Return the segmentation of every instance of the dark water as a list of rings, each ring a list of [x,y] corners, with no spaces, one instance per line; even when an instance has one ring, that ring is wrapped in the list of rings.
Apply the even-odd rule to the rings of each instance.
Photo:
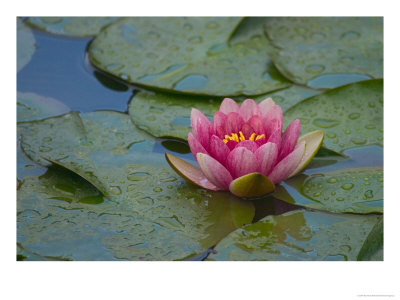
[[[17,90],[20,92],[33,92],[40,95],[54,98],[69,106],[71,110],[75,110],[85,112],[96,110],[114,110],[123,112],[127,111],[127,104],[129,99],[132,94],[132,89],[125,85],[93,69],[85,57],[86,49],[91,39],[85,38],[71,38],[56,36],[33,30],[36,41],[37,48],[30,62],[17,75]]]

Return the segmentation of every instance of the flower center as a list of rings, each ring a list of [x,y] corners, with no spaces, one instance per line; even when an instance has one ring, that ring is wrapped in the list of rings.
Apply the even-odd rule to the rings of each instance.
[[[223,140],[224,143],[228,143],[229,139],[230,140],[240,143],[239,142],[246,140],[245,136],[243,135],[242,131],[239,131],[239,135],[236,133],[231,133],[231,135],[225,135],[224,139]],[[265,138],[265,136],[264,134],[258,135],[256,133],[252,133],[248,140],[252,141],[256,141],[260,139]]]

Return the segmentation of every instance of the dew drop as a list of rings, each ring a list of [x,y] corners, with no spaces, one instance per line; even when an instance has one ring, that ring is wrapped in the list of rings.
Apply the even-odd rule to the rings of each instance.
[[[52,150],[52,148],[44,146],[40,146],[39,149],[40,152],[48,152]]]
[[[341,36],[342,39],[350,40],[357,39],[360,37],[360,33],[353,31],[350,31],[343,33]]]
[[[338,125],[339,123],[340,122],[336,120],[320,119],[314,119],[312,123],[316,126],[323,128],[331,128]]]
[[[335,199],[338,201],[344,201],[344,198],[343,197],[339,197]]]
[[[312,194],[314,195],[312,196],[317,197],[321,195],[319,192],[316,192]]]
[[[110,192],[111,193],[115,195],[120,195],[122,192],[120,187],[118,186],[110,186],[109,190]]]
[[[351,137],[351,140],[354,144],[359,145],[363,145],[368,141],[364,138],[359,137],[357,138],[358,137],[353,137],[352,139]]]
[[[336,183],[337,181],[338,180],[334,177],[329,177],[331,178],[327,179],[327,182],[330,183]]]
[[[345,184],[344,184],[340,187],[344,190],[351,190],[354,186],[354,184],[352,183],[347,183]]]
[[[137,199],[137,202],[141,204],[148,205],[150,205],[154,203],[154,200],[150,197],[143,197],[145,198],[141,198]]]
[[[360,117],[360,113],[350,113],[348,117],[352,120],[358,119]]]
[[[327,133],[327,136],[330,138],[336,138],[336,134],[334,133]]]
[[[45,137],[41,140],[44,142],[51,142],[52,140],[52,138],[50,137]]]
[[[150,175],[150,174],[143,172],[136,172],[129,174],[127,177],[128,180],[133,181],[141,181],[145,179],[146,179],[146,177]]]
[[[321,73],[323,70],[324,72],[325,66],[316,64],[311,64],[313,65],[308,65],[305,70],[306,70],[307,73],[311,73],[316,74]]]
[[[156,187],[152,190],[155,192],[161,192],[163,189],[159,187]]]
[[[367,190],[364,194],[365,197],[368,198],[373,198],[373,191],[371,190]]]
[[[372,124],[369,124],[364,127],[367,129],[375,129],[376,127],[376,126]]]

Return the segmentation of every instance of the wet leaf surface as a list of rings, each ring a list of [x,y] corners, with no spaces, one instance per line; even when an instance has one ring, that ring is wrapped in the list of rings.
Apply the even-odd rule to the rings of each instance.
[[[356,168],[354,169],[343,169],[331,172],[320,172],[312,174],[308,176],[302,174],[285,181],[285,184],[278,186],[274,196],[290,203],[312,208],[326,210],[333,212],[341,212],[365,214],[366,213],[383,213],[383,172],[382,168]]]
[[[29,121],[38,120],[58,115],[64,114],[69,112],[69,108],[61,102],[55,99],[48,97],[41,96],[34,93],[29,93],[17,92],[17,122],[22,122]]]
[[[90,45],[89,56],[92,63],[99,68],[133,84],[158,90],[170,91],[203,95],[224,96],[233,95],[256,95],[286,87],[290,84],[285,78],[281,76],[267,56],[265,39],[257,39],[233,45],[226,44],[230,34],[236,27],[242,18],[228,17],[222,18],[132,18],[119,21],[103,30]]]
[[[302,17],[278,18],[265,18],[264,29],[267,36],[273,46],[268,53],[279,70],[289,79],[300,84],[309,84],[310,86],[330,88],[352,82],[373,78],[383,78],[383,18],[379,17]]]
[[[290,108],[284,115],[284,122],[286,126],[295,119],[300,119],[302,126],[302,134],[316,130],[323,130],[325,135],[323,145],[328,148],[337,152],[342,152],[344,149],[375,144],[383,146],[383,80],[375,79],[351,84],[327,91],[322,94],[314,96],[303,101]]]
[[[357,256],[357,260],[368,261],[383,261],[383,233],[384,235],[383,226],[383,217],[380,217],[374,226],[371,230],[364,242],[364,243]]]
[[[47,32],[61,35],[70,36],[83,37],[94,36],[98,34],[102,28],[112,23],[119,19],[118,17],[30,17],[27,22],[32,26],[38,28]]]
[[[369,232],[377,220],[379,216],[371,215],[364,216],[356,215],[331,214],[298,210],[277,216],[268,216],[255,223],[247,225],[231,233],[214,248],[216,254],[212,253],[208,256],[208,260],[270,260],[274,261],[313,260],[356,260],[357,254]]]
[[[21,241],[24,247],[44,256],[58,256],[73,259],[88,259],[83,250],[67,253],[69,248],[63,247],[63,252],[58,254],[56,246],[48,241],[55,230],[60,237],[59,242],[82,244],[88,233],[95,231],[89,241],[107,248],[107,259],[154,260],[168,260],[183,259],[200,253],[214,245],[229,232],[251,221],[254,215],[254,207],[251,203],[239,200],[228,193],[214,193],[188,185],[170,167],[166,167],[163,155],[151,152],[155,140],[135,128],[127,115],[115,112],[94,112],[86,114],[73,113],[63,116],[30,123],[28,128],[22,127],[24,149],[35,160],[42,163],[50,161],[72,171],[88,181],[102,193],[108,200],[90,209],[81,206],[69,209],[65,207],[49,212],[48,194],[46,187],[50,183],[43,183],[42,179],[32,178],[33,183],[28,184],[28,179],[24,180],[19,192],[21,202],[28,201],[27,193],[31,193],[36,202],[32,207],[42,207],[44,211],[39,215],[51,215],[73,224],[68,227],[63,223],[56,229],[43,223],[41,217],[36,220],[43,229],[35,234],[36,230],[29,231],[29,243]],[[34,246],[40,241],[47,241],[43,245],[55,253],[42,252]],[[62,128],[71,135],[59,135]],[[46,135],[54,138],[43,140]],[[50,180],[57,180],[59,176],[55,176]],[[65,205],[77,202],[72,200]],[[42,152],[43,148],[52,150]],[[42,194],[35,191],[38,187]],[[57,150],[62,147],[63,153]]]
[[[32,57],[35,51],[36,47],[35,43],[35,39],[30,28],[23,23],[21,19],[17,19],[17,73],[21,70],[28,64]]]

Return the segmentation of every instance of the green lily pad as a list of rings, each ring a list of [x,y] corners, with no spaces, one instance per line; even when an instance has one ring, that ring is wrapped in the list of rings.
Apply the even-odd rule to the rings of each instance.
[[[300,119],[302,126],[302,134],[316,130],[323,130],[325,135],[323,145],[329,149],[337,152],[341,152],[345,149],[375,144],[383,146],[383,80],[377,79],[354,83],[327,91],[319,95],[314,96],[303,101],[290,108],[284,115],[284,122],[286,126],[295,119]]]
[[[64,114],[70,111],[70,110],[66,105],[59,101],[55,99],[49,97],[45,97],[34,93],[17,92],[17,122],[22,122],[29,121],[38,120],[58,115]]]
[[[267,216],[258,222],[247,225],[231,233],[214,248],[216,254],[211,253],[207,260],[259,260],[286,261],[301,260],[305,261],[318,260],[356,260],[357,254],[369,232],[379,218],[374,215],[361,216],[357,215],[339,215],[317,212],[301,211],[297,210],[277,216]]]
[[[190,116],[192,108],[197,108],[210,118],[212,118],[214,113],[218,110],[222,100],[208,98],[157,93],[141,91],[134,95],[129,105],[129,114],[133,122],[140,128],[157,137],[176,137],[187,140],[188,133],[191,131],[190,124]]]
[[[258,103],[269,97],[273,99],[275,103],[281,106],[283,112],[287,111],[291,107],[305,99],[310,97],[321,93],[321,91],[302,86],[296,85],[295,84],[290,87],[273,92],[254,97],[254,100]]]
[[[130,18],[121,20],[111,25],[101,32],[90,45],[89,56],[92,63],[99,68],[133,84],[154,89],[202,95],[224,96],[233,95],[255,95],[283,88],[289,85],[288,81],[280,75],[266,54],[265,43],[263,39],[239,43],[231,46],[226,43],[230,35],[242,18],[231,17],[217,18],[169,18]]]
[[[175,137],[187,140],[188,133],[191,131],[190,124],[190,116],[192,108],[197,108],[210,118],[212,118],[214,114],[218,110],[223,99],[214,97],[201,97],[148,92],[144,91],[140,91],[133,96],[129,104],[129,114],[133,122],[140,128],[157,137]],[[284,109],[292,106],[302,100],[320,92],[304,87],[294,85],[289,88],[255,97],[254,100],[258,103],[269,97],[270,97]],[[244,99],[235,99],[239,103]]]
[[[313,79],[330,74],[351,75],[347,80],[364,80],[370,78],[383,78],[383,17],[290,17],[278,18],[265,18],[265,33],[274,47],[270,47],[269,56],[283,75],[295,82],[301,84],[306,84]]]
[[[28,64],[32,57],[36,49],[35,39],[33,34],[30,28],[25,25],[19,17],[17,20],[17,73],[21,70]]]
[[[383,261],[383,216],[377,222],[368,235],[364,243],[357,256],[357,260],[366,260],[371,261],[369,260]]]
[[[47,32],[62,35],[69,36],[88,37],[97,35],[103,27],[104,27],[119,19],[119,17],[31,17],[26,21],[31,25]]]
[[[274,195],[275,197],[290,203],[311,208],[326,210],[333,212],[340,212],[366,214],[369,213],[383,213],[383,172],[382,168],[371,167],[373,168],[363,168],[347,169],[330,172],[313,174],[309,176],[303,175],[297,176],[285,181],[285,186],[278,186]]]
[[[32,236],[29,245],[21,242],[24,247],[44,256],[60,256],[72,259],[82,259],[82,251],[72,255],[70,248],[64,249],[62,253],[42,253],[35,248],[37,243],[49,240],[55,231],[60,238],[67,236],[66,243],[81,243],[86,239],[85,235],[95,229],[96,242],[109,249],[108,259],[151,260],[170,260],[181,259],[201,253],[215,244],[228,233],[252,220],[254,213],[254,206],[227,193],[215,193],[187,185],[166,163],[163,155],[152,152],[154,139],[137,129],[131,122],[128,115],[115,112],[94,112],[81,115],[74,113],[37,122],[24,123],[28,128],[23,128],[23,148],[37,162],[52,162],[72,171],[88,181],[110,200],[98,206],[98,210],[92,207],[86,210],[79,203],[69,218],[65,214],[65,208],[49,212],[52,216],[75,223],[68,226],[46,227],[41,218],[37,220],[44,229]],[[41,201],[47,201],[47,196],[36,196]],[[45,152],[39,150],[44,147],[55,149]],[[43,202],[44,209],[50,209],[49,203]],[[53,138],[44,140],[45,135]],[[20,196],[21,202],[26,196]],[[46,211],[39,215],[48,215]],[[27,181],[26,178],[21,189]]]

